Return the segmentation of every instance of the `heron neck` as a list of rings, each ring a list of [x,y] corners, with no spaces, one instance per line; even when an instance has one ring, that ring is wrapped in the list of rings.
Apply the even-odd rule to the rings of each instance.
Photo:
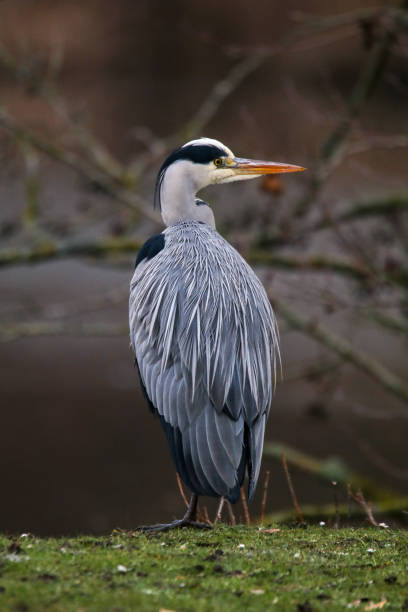
[[[201,186],[196,184],[191,173],[182,163],[177,163],[167,169],[164,175],[160,189],[160,194],[161,212],[164,223],[169,226],[182,221],[201,221],[210,225],[215,228],[214,216],[210,207],[206,205],[197,205],[195,197],[198,190]]]

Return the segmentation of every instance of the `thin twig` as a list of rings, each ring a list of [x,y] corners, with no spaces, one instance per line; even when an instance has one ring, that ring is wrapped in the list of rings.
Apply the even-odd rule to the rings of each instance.
[[[214,521],[214,524],[221,520],[222,512],[225,501],[225,497],[221,497]]]
[[[178,487],[183,500],[187,508],[189,507],[189,503],[184,492],[184,491],[179,473],[177,472],[176,471],[176,475]]]
[[[226,499],[226,503],[230,519],[232,527],[236,525],[236,518],[231,504],[228,499],[227,501]]]
[[[182,130],[186,138],[190,138],[196,136],[211,120],[215,115],[226,98],[232,94],[242,82],[246,78],[261,66],[270,55],[269,51],[260,49],[248,55],[242,60],[235,64],[227,76],[216,84],[195,115]]]
[[[205,504],[203,508],[203,512],[204,518],[206,523],[212,526],[213,524],[214,523],[210,520],[208,512],[208,509],[206,505]]]
[[[378,527],[378,524],[373,515],[371,506],[365,499],[361,489],[359,489],[355,492],[352,491],[350,484],[348,487],[348,493],[349,497],[359,505],[364,511],[366,515],[367,519],[371,525]]]
[[[80,323],[61,321],[34,321],[30,322],[12,322],[0,324],[0,342],[10,342],[21,338],[38,337],[66,336],[87,337],[112,337],[128,335],[129,330],[127,325],[119,325],[106,322],[78,322]]]
[[[204,513],[201,509],[200,504],[197,504],[197,520],[201,522],[205,522],[205,518]]]
[[[387,273],[375,274],[364,265],[342,258],[328,257],[318,253],[304,257],[282,255],[259,249],[252,249],[245,254],[249,263],[298,272],[327,272],[334,273],[363,282],[376,280],[380,282],[393,282],[404,287],[408,287],[408,270],[402,269]],[[117,255],[125,253],[138,251],[141,245],[139,241],[128,237],[114,238],[108,237],[93,241],[67,241],[60,243],[48,241],[32,249],[0,249],[0,267],[45,261],[70,257],[81,257],[85,256],[98,257],[106,257],[112,254]]]
[[[263,525],[264,521],[264,520],[266,505],[268,488],[270,476],[270,471],[266,469],[264,484],[263,491],[263,495],[261,505],[261,522]]]
[[[302,525],[306,525],[306,522],[304,518],[296,496],[289,470],[287,464],[286,457],[285,453],[282,453],[281,458],[288,485],[294,507],[298,517],[299,521]]]
[[[240,491],[241,495],[241,499],[243,507],[245,520],[247,526],[250,526],[250,518],[246,497],[244,487],[241,487]]]
[[[405,512],[407,516],[402,518],[408,519],[408,497],[397,496],[375,504],[375,509],[385,517],[396,516]],[[313,524],[322,520],[329,522],[333,517],[333,503],[331,502],[322,506],[321,504],[313,505],[304,505],[302,508],[305,519]],[[359,505],[355,504],[352,499],[348,499],[348,503],[339,504],[339,510],[340,516],[345,516],[349,519],[365,517],[365,513]],[[294,510],[291,508],[290,510],[281,511],[270,513],[267,517],[274,523],[278,523],[282,524],[293,522]]]
[[[360,69],[360,74],[355,82],[348,100],[348,114],[336,126],[322,145],[318,163],[310,190],[306,197],[302,197],[296,208],[296,214],[301,217],[308,212],[310,205],[315,199],[321,187],[327,179],[333,168],[344,154],[346,142],[356,119],[360,114],[365,104],[379,83],[388,62],[392,46],[395,41],[395,35],[398,28],[396,20],[390,20],[389,24],[383,28],[381,34],[367,55]],[[401,8],[405,9],[406,0],[402,1]]]
[[[360,281],[366,281],[372,277],[372,272],[365,266],[343,258],[335,258],[324,255],[318,253],[306,256],[295,256],[276,254],[266,250],[254,249],[246,253],[246,258],[250,263],[297,271],[312,271],[333,272],[356,279]]]
[[[404,191],[397,192],[362,200],[357,200],[345,206],[340,205],[335,209],[341,212],[325,211],[324,218],[318,221],[311,227],[309,231],[314,231],[327,228],[341,223],[345,223],[368,218],[380,216],[393,216],[399,213],[405,213],[408,209],[408,193]]]
[[[338,530],[340,523],[339,506],[338,501],[338,496],[337,491],[338,493],[337,482],[332,480],[333,490],[334,503],[335,517],[334,528]]]
[[[249,263],[298,272],[327,272],[334,273],[363,282],[388,282],[408,288],[408,268],[401,268],[391,271],[377,273],[360,263],[342,258],[335,258],[317,253],[306,256],[283,255],[260,249],[252,249],[245,254]],[[70,257],[105,257],[138,251],[141,246],[140,241],[127,237],[116,238],[109,236],[98,240],[88,241],[69,240],[62,242],[55,242],[48,240],[32,249],[0,249],[0,267],[14,265],[34,263]]]
[[[396,319],[396,318],[383,313],[378,311],[369,311],[368,314],[370,317],[380,325],[399,334],[408,335],[408,323],[401,318]]]
[[[80,243],[74,240],[61,243],[53,242],[49,241],[33,249],[5,249],[0,251],[0,266],[37,263],[54,259],[78,256],[105,257],[111,254],[135,253],[140,249],[141,245],[140,241],[129,238],[113,238],[109,237],[101,240],[85,242]]]
[[[274,301],[273,304],[278,313],[294,328],[299,330],[311,337],[338,354],[345,360],[353,364],[377,381],[381,386],[406,403],[408,403],[408,385],[398,377],[368,354],[353,348],[347,341],[332,333],[327,330],[313,321],[302,317],[295,312],[282,302]]]
[[[373,478],[372,480],[350,470],[348,466],[340,459],[330,456],[324,459],[317,458],[304,453],[295,448],[279,443],[269,442],[264,445],[264,456],[269,457],[281,461],[282,454],[284,453],[288,464],[293,466],[317,478],[329,483],[334,480],[340,484],[346,486],[349,482],[355,489],[362,488],[369,493],[371,499],[377,502],[386,498],[390,498],[396,495],[395,491],[390,487],[384,487]]]
[[[57,144],[48,141],[21,125],[8,115],[5,110],[0,107],[0,126],[7,130],[17,140],[28,144],[52,159],[69,167],[74,170],[88,182],[93,185],[97,186],[102,192],[112,197],[119,203],[140,213],[156,224],[160,223],[158,214],[149,207],[144,205],[140,197],[133,191],[128,190],[111,179],[107,173],[98,171],[92,168],[86,160]]]
[[[381,470],[393,478],[404,481],[408,481],[408,469],[396,466],[387,458],[381,455],[375,446],[355,432],[353,428],[346,424],[339,424],[338,426],[346,436],[356,444],[359,449],[375,467]]]
[[[376,7],[359,9],[333,15],[323,16],[318,16],[297,10],[293,17],[294,21],[300,24],[300,28],[307,28],[307,32],[321,31],[319,30],[329,31],[334,28],[343,27],[349,25],[356,26],[354,25],[364,19],[372,19],[384,14],[391,14],[397,9],[381,6],[383,7]]]

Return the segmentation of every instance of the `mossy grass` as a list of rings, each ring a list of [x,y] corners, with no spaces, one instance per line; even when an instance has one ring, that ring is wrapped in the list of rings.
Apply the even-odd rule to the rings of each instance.
[[[381,528],[357,528],[333,529],[323,526],[301,528],[275,525],[267,528],[217,525],[212,531],[181,530],[150,536],[140,533],[115,532],[105,537],[42,538],[29,535],[19,536],[0,536],[0,611],[78,611],[127,610],[158,611],[162,609],[175,611],[256,610],[307,611],[314,610],[377,609],[368,607],[378,604],[388,610],[408,609],[408,532]]]

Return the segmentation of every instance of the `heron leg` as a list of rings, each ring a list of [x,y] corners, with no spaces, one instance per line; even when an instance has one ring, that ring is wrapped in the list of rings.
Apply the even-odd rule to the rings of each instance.
[[[193,493],[191,497],[189,505],[185,514],[182,520],[187,520],[196,521],[197,516],[198,496],[197,494]]]
[[[135,529],[138,530],[149,533],[156,533],[170,530],[170,529],[187,527],[201,529],[212,529],[211,525],[196,521],[197,512],[198,494],[193,493],[187,510],[183,518],[179,519],[167,524],[158,524],[147,526],[140,526]]]

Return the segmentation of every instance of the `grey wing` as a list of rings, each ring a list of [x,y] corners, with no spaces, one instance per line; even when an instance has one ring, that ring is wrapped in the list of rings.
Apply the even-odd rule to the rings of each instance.
[[[226,496],[235,501],[239,494],[239,487],[244,477],[245,463],[243,438],[244,434],[244,418],[232,419],[225,413],[216,411],[202,384],[192,384],[192,374],[187,360],[183,359],[181,338],[186,325],[185,303],[187,299],[182,282],[175,271],[169,274],[160,274],[161,266],[156,265],[154,274],[148,275],[151,280],[154,275],[153,285],[148,289],[145,277],[140,273],[132,284],[130,299],[130,327],[131,339],[141,378],[147,397],[158,414],[167,437],[176,468],[185,483],[198,495]],[[145,267],[155,264],[146,261]]]
[[[130,322],[131,340],[140,372],[140,376],[148,398],[161,419],[178,472],[186,484],[197,494],[228,497],[232,502],[237,500],[247,465],[249,476],[249,498],[253,494],[259,473],[266,420],[271,398],[275,332],[273,315],[261,284],[249,268],[241,267],[241,278],[235,277],[231,286],[226,287],[230,274],[223,277],[222,270],[206,273],[206,265],[201,266],[201,277],[189,276],[189,270],[165,265],[165,254],[143,264],[144,269],[136,272],[132,282],[130,300]]]
[[[243,260],[235,270],[240,272],[234,277],[234,286],[229,288],[230,301],[232,305],[230,315],[224,313],[223,332],[219,342],[218,358],[209,361],[209,378],[212,382],[209,391],[212,402],[218,411],[222,409],[235,419],[244,418],[245,433],[244,440],[249,480],[248,498],[251,499],[255,491],[261,465],[265,428],[271,402],[277,361],[279,357],[278,335],[274,315],[264,289],[259,280]],[[222,346],[229,346],[229,351],[223,351]]]

